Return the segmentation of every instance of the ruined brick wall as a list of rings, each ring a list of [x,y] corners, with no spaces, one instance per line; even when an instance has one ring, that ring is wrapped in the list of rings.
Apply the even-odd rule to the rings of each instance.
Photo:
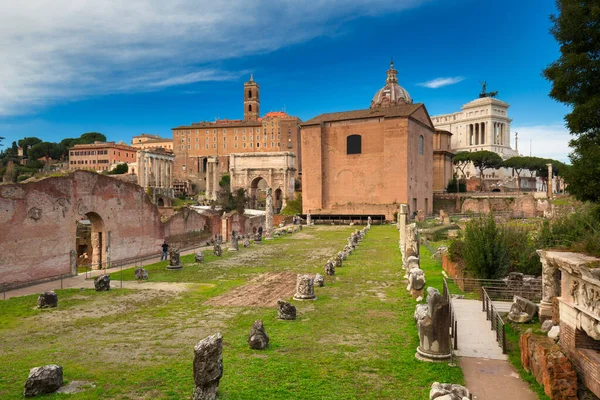
[[[537,199],[532,195],[518,195],[516,194],[512,197],[505,194],[488,194],[484,193],[475,196],[472,194],[447,194],[434,194],[434,212],[439,211],[441,209],[449,213],[459,213],[464,214],[473,213],[477,214],[482,213],[486,214],[491,212],[498,213],[506,213],[515,218],[523,218],[542,217],[550,211],[551,207],[549,202],[544,199]]]
[[[561,351],[560,347],[547,337],[535,335],[531,333],[524,333],[519,340],[519,344],[521,351],[521,361],[524,369],[532,374],[535,378],[537,382],[543,385],[545,394],[554,400],[577,400],[577,375],[572,363],[566,355]],[[561,326],[561,341],[563,338],[563,332]]]
[[[73,273],[71,253],[76,250],[76,222],[83,219],[94,219],[102,228],[102,261],[106,262],[108,257],[115,262],[159,253],[165,234],[182,234],[205,228],[206,218],[196,214],[185,221],[182,216],[171,218],[171,223],[163,224],[158,210],[140,186],[102,175],[85,171],[77,171],[67,176],[49,178],[33,183],[0,185],[0,283],[17,286]],[[211,219],[211,232],[216,229]]]

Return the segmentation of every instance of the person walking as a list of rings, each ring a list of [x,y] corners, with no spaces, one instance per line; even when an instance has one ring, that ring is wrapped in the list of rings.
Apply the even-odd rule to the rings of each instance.
[[[162,245],[161,244],[162,250],[161,261],[169,259],[168,258],[168,250],[169,246],[165,240]]]

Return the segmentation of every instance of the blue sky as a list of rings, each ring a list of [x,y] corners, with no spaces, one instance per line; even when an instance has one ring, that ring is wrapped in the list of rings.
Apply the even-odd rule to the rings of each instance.
[[[551,86],[541,75],[542,69],[559,56],[559,47],[549,32],[549,15],[555,12],[553,0],[504,1],[472,0],[277,0],[227,1],[183,0],[168,3],[161,0],[45,1],[4,0],[0,5],[0,134],[5,137],[4,145],[26,136],[36,136],[49,142],[91,131],[103,132],[109,140],[130,142],[133,135],[152,132],[169,138],[173,127],[195,121],[242,117],[242,85],[252,71],[261,88],[261,112],[284,110],[305,120],[325,112],[367,108],[373,95],[384,83],[390,57],[394,57],[400,83],[416,101],[425,103],[430,115],[459,111],[461,105],[477,97],[480,90],[479,81],[487,81],[489,90],[499,90],[498,98],[511,104],[512,131],[519,131],[519,150],[528,156],[530,139],[533,155],[567,160],[569,135],[562,120],[568,108],[547,97]],[[425,84],[440,78],[456,83],[432,88]]]

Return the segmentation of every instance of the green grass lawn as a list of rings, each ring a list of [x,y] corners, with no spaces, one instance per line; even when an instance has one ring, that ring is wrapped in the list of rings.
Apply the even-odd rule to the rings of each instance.
[[[365,239],[333,277],[325,277],[325,287],[316,289],[317,301],[293,302],[298,307],[298,320],[278,321],[275,307],[221,307],[204,305],[205,301],[241,285],[261,273],[289,271],[323,274],[324,263],[345,245],[352,227],[315,226],[290,236],[270,241],[217,258],[205,252],[205,264],[194,264],[192,255],[183,257],[183,271],[165,271],[166,262],[148,266],[151,282],[197,282],[186,292],[117,290],[103,293],[75,290],[59,291],[59,308],[52,310],[35,310],[36,295],[0,302],[0,399],[22,399],[22,390],[30,368],[51,363],[62,364],[66,381],[87,380],[96,384],[95,388],[74,395],[50,395],[45,398],[95,399],[118,398],[176,399],[189,398],[193,390],[192,362],[194,344],[219,330],[224,336],[224,374],[219,387],[219,399],[426,399],[433,381],[463,383],[462,370],[443,363],[425,363],[414,358],[419,339],[413,317],[416,303],[406,290],[395,226],[373,226]],[[253,320],[262,319],[271,340],[266,351],[253,351],[246,342]],[[423,246],[422,265],[427,277],[427,284],[442,289],[441,267]],[[133,270],[125,270],[123,279],[133,279]]]

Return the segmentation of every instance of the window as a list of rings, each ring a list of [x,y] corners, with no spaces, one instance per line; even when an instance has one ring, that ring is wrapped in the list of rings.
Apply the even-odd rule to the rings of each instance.
[[[207,149],[209,149],[209,144],[206,144],[205,147]]]
[[[213,144],[213,149],[216,149],[217,148],[217,144],[215,144],[217,143]]]
[[[349,135],[347,138],[347,154],[361,154],[362,150],[362,143],[361,136],[359,135]]]
[[[238,129],[236,127],[234,130],[235,135],[236,134],[238,133]]]
[[[256,131],[258,133],[260,133],[261,129],[259,128],[257,128]]]
[[[243,128],[242,130],[242,134],[243,132],[245,135],[246,131],[246,128]]]
[[[251,133],[253,133],[253,128],[250,128],[249,131]]]
[[[419,145],[418,143],[419,149],[419,154],[421,154],[422,156],[424,149],[424,138],[421,134],[419,137]]]
[[[250,89],[248,92],[248,98],[250,98],[251,100],[252,96],[252,92]]]
[[[259,148],[260,147],[260,143],[256,143],[256,147]]]
[[[234,136],[234,140],[237,141],[238,140],[238,136]]]
[[[226,134],[227,132],[227,130],[225,129],[223,129],[223,134]]]
[[[217,129],[213,129],[213,134],[217,134]]]
[[[246,148],[246,143],[243,143],[243,147]]]
[[[252,112],[252,105],[249,105],[248,107],[248,111],[251,112]]]
[[[227,148],[226,143],[223,143],[223,148],[226,149]]]

